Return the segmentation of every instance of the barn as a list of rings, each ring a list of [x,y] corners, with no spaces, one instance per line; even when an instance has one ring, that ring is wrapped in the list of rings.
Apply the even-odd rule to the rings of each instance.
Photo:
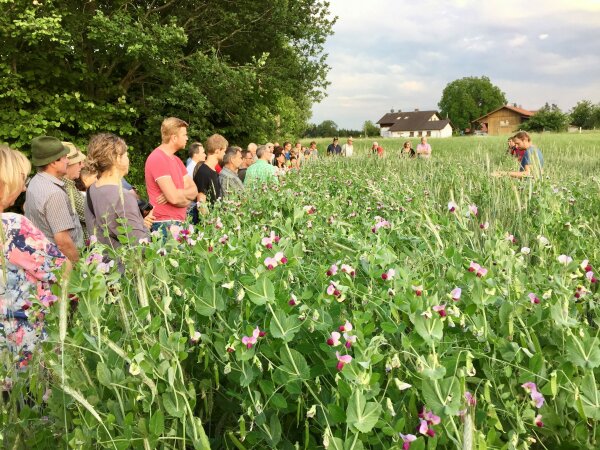
[[[505,105],[475,120],[474,122],[479,123],[481,127],[487,129],[487,133],[490,135],[495,135],[510,134],[520,129],[522,123],[526,121],[535,114],[535,111],[529,111],[515,105]]]
[[[380,127],[380,135],[383,137],[418,137],[423,136],[440,138],[451,137],[453,129],[450,120],[446,119],[442,119],[437,111],[420,111],[416,109],[411,112],[393,111],[385,114],[377,123]]]

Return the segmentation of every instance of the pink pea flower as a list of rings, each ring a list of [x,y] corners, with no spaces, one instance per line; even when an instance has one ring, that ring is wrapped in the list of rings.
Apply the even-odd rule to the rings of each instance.
[[[436,415],[431,411],[424,411],[423,416],[423,417],[429,424],[434,425],[438,425],[441,421],[440,417]]]
[[[340,332],[348,332],[353,330],[353,325],[348,321],[346,321],[345,324],[340,326],[339,329]]]
[[[167,250],[164,248],[160,248],[157,250],[157,254],[160,256],[166,256],[167,254]]]
[[[474,204],[470,204],[468,207],[469,211],[473,216],[477,216],[478,214],[478,209],[476,205]]]
[[[428,421],[421,419],[420,420],[419,432],[424,435],[429,435],[427,436],[434,437],[435,435],[435,431],[434,429],[429,427],[429,425]]]
[[[445,307],[446,309],[446,305],[437,305],[432,307],[432,309],[440,315],[441,318],[446,317],[447,313]]]
[[[536,426],[541,428],[544,425],[542,421],[542,416],[543,415],[539,414],[535,417],[534,422]]]
[[[412,288],[416,296],[421,296],[423,291],[423,286],[421,285],[417,286],[412,286]]]
[[[336,290],[336,286],[332,283],[327,287],[326,293],[327,292],[328,295],[334,295],[334,294]]]
[[[486,221],[486,222],[480,224],[480,229],[484,230],[484,231],[488,229],[489,227],[489,222]]]
[[[592,272],[591,270],[586,272],[586,277],[592,284],[597,282],[597,280],[594,276],[593,270]]]
[[[288,261],[283,252],[278,252],[274,255],[274,259],[280,263],[282,264],[286,264]]]
[[[333,333],[332,331],[330,338],[327,339],[327,344],[334,347],[340,344],[341,333],[335,331]]]
[[[327,269],[326,275],[330,277],[336,275],[338,271],[338,266],[334,264],[333,265],[332,264],[328,270]]]
[[[522,385],[522,386],[525,390],[529,392],[532,400],[535,404],[537,408],[541,408],[544,404],[545,400],[543,396],[537,389],[537,387],[535,383],[531,382],[527,382]]]
[[[395,271],[394,269],[390,269],[386,272],[384,272],[381,276],[382,280],[386,280],[391,279],[395,276]]]
[[[292,293],[289,302],[288,300],[288,305],[291,306],[295,306],[297,303],[297,297],[293,294]]]
[[[479,265],[479,264],[472,261],[470,264],[468,271],[476,274],[477,277],[482,277],[486,275],[488,271],[488,270]]]
[[[93,234],[89,236],[89,245],[92,245],[98,242],[97,236]]]
[[[409,450],[410,446],[410,443],[416,440],[417,438],[414,434],[409,434],[405,435],[401,433],[399,433],[400,438],[402,439],[403,443],[402,449],[405,450]]]
[[[528,296],[532,304],[538,304],[540,303],[540,299],[533,293],[529,293]]]
[[[346,341],[345,346],[345,347],[349,349],[356,341],[357,340],[357,336],[353,335],[349,335],[348,333],[344,333],[344,335],[343,335]]]
[[[308,206],[304,206],[303,208],[306,213],[310,215],[316,213],[316,207],[312,205],[306,205]]]
[[[462,289],[458,287],[454,288],[450,293],[452,300],[456,301],[460,300],[462,292]]]
[[[278,265],[278,261],[274,258],[268,257],[264,259],[264,265],[266,266],[268,270],[273,270]]]
[[[241,340],[244,345],[250,350],[255,343],[256,345],[257,339],[261,334],[261,330],[257,326],[253,331],[252,336],[243,336]]]
[[[516,237],[515,239],[514,235],[507,233],[505,239],[513,244],[517,242]]]
[[[456,203],[452,201],[451,200],[448,204],[448,211],[452,213],[455,212],[455,211],[458,207]]]
[[[343,368],[345,364],[349,364],[352,360],[352,356],[348,355],[340,355],[340,353],[336,351],[336,356],[338,360],[337,367],[337,368],[340,372]]]
[[[465,391],[465,394],[464,394],[467,405],[472,406],[476,406],[477,401],[475,397],[469,391]]]
[[[227,234],[224,234],[219,240],[220,243],[224,245],[228,240],[229,238]]]
[[[354,268],[346,264],[342,264],[341,267],[341,271],[348,274],[352,277],[355,277],[356,273]]]
[[[380,217],[376,217],[377,222],[376,223],[372,229],[372,232],[375,233],[381,228],[390,228],[391,224],[386,220]]]

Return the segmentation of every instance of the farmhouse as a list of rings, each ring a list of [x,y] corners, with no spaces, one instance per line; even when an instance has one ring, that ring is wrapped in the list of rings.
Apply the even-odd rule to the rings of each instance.
[[[420,111],[417,109],[411,112],[393,111],[386,114],[376,123],[380,125],[380,135],[383,137],[417,137],[422,136],[443,138],[452,136],[452,125],[449,119],[442,119],[437,111]]]
[[[489,135],[494,135],[509,134],[521,128],[521,124],[529,119],[535,112],[533,111],[526,110],[513,104],[514,105],[505,105],[473,121],[480,124],[482,128],[486,128]]]

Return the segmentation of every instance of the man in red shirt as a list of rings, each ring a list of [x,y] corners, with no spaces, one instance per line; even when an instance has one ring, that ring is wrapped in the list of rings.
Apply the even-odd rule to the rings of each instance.
[[[168,227],[173,224],[181,224],[186,218],[186,212],[188,205],[197,197],[197,187],[189,175],[183,163],[176,155],[177,151],[185,148],[188,139],[187,132],[188,123],[180,119],[171,117],[164,120],[161,126],[162,143],[147,158],[145,166],[145,176],[147,191],[150,202],[154,207],[153,211],[155,220],[152,226],[152,231],[161,230],[166,234]]]

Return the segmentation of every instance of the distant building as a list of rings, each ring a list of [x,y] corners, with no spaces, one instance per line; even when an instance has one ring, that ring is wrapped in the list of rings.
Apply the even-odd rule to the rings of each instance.
[[[416,108],[413,112],[392,111],[384,115],[377,123],[380,127],[380,135],[383,137],[419,137],[423,136],[439,138],[451,137],[453,130],[450,120],[446,119],[442,119],[437,111],[420,111]]]
[[[487,133],[490,135],[495,135],[510,134],[520,129],[522,124],[535,114],[535,111],[526,110],[513,104],[514,105],[505,105],[475,120],[481,127],[487,129]]]

